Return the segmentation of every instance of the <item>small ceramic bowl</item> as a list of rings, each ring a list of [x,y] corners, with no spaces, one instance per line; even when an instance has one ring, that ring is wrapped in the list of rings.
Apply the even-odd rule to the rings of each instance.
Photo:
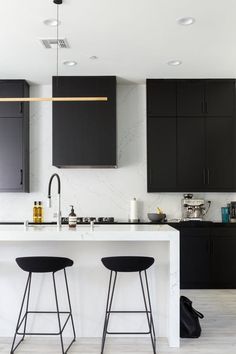
[[[146,214],[148,215],[148,219],[152,222],[155,223],[159,223],[165,220],[166,216],[166,214],[162,213],[164,214],[151,213]]]

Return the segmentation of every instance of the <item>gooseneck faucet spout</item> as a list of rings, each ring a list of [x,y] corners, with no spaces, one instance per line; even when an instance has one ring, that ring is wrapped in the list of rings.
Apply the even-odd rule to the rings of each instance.
[[[59,175],[56,173],[54,173],[51,177],[49,181],[48,190],[48,205],[50,209],[51,207],[51,188],[52,182],[55,176],[57,178],[58,186],[58,203],[57,220],[57,225],[59,229],[61,226],[61,183]]]

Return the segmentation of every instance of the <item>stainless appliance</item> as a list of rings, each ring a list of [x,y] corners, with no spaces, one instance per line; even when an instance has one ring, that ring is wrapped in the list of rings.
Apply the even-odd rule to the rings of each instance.
[[[230,217],[230,222],[235,223],[236,223],[236,201],[232,201],[232,203],[231,201],[229,207]]]
[[[211,203],[210,201],[205,202],[205,199],[193,198],[193,194],[184,194],[184,198],[182,200],[182,220],[187,221],[195,220],[196,221],[202,221],[204,217],[207,213],[210,207]]]

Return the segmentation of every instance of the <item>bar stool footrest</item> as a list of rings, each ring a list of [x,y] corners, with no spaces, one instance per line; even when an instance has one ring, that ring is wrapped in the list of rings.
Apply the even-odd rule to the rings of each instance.
[[[59,311],[61,312],[53,311],[27,311],[24,315],[17,329],[16,334],[19,335],[25,336],[29,335],[34,336],[46,335],[44,336],[51,335],[61,335],[63,332],[69,320],[72,316],[72,314],[68,311]],[[62,327],[61,331],[57,332],[50,332],[52,333],[46,332],[24,332],[26,333],[19,332],[19,330],[24,320],[28,315],[29,314],[58,314],[56,315],[66,314],[68,315],[66,319],[65,320],[64,324]]]

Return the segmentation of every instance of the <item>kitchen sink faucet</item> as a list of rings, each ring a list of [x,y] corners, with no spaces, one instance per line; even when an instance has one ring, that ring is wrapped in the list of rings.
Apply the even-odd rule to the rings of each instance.
[[[55,177],[57,178],[58,184],[58,203],[57,220],[57,226],[60,230],[61,226],[61,183],[59,175],[56,173],[54,173],[51,177],[49,181],[48,190],[48,207],[51,208],[51,185],[54,178]]]

